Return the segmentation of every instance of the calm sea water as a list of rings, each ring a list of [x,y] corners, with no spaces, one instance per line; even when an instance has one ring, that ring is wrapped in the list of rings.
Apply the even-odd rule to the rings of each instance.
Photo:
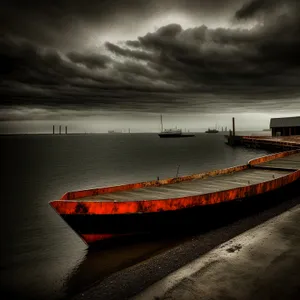
[[[142,256],[157,251],[159,247],[151,243],[144,243],[135,250],[133,246],[113,249],[105,252],[89,252],[86,246],[49,206],[47,202],[58,198],[67,191],[84,189],[153,179],[174,177],[180,164],[179,175],[184,175],[243,164],[252,158],[265,155],[268,151],[233,148],[225,145],[223,135],[197,134],[195,138],[175,139],[161,139],[155,134],[128,134],[114,135],[78,135],[58,136],[35,135],[1,136],[1,263],[0,267],[1,285],[1,293],[16,297],[38,299],[57,299],[90,284],[109,273],[119,269],[129,261],[133,262],[139,252]]]

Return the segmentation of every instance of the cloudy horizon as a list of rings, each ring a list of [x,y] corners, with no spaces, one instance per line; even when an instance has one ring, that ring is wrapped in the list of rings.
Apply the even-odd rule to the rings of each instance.
[[[163,113],[166,126],[176,126],[196,131],[201,131],[214,125],[231,127],[231,117],[235,117],[239,130],[257,130],[269,127],[270,117],[300,116],[300,18],[300,3],[296,0],[218,0],[214,1],[194,0],[156,0],[142,1],[134,0],[96,1],[69,0],[40,2],[10,0],[2,4],[0,23],[2,31],[0,39],[1,81],[0,133],[29,132],[49,132],[51,124],[70,126],[74,131],[105,132],[110,129],[120,130],[130,128],[134,131],[159,131],[159,115]]]

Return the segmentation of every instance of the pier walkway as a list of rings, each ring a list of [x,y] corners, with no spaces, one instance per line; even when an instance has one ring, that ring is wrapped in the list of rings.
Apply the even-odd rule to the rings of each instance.
[[[280,136],[276,137],[272,136],[232,136],[224,135],[227,140],[227,144],[232,145],[230,146],[243,145],[249,147],[256,148],[260,148],[274,150],[282,149],[283,150],[287,150],[300,149],[300,136]]]
[[[280,137],[267,136],[261,137],[263,136],[243,136],[240,142],[244,145],[257,147],[265,147],[269,148],[273,147],[279,149],[300,149],[300,136],[278,136]]]

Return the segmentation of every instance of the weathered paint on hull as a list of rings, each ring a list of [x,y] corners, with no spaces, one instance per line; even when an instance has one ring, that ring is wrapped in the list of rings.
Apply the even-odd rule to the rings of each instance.
[[[296,154],[300,152],[300,150],[296,150],[298,149],[294,150],[293,150],[281,152],[275,153],[270,155],[266,155],[261,157],[250,160],[248,163],[249,166],[253,166],[270,161],[275,159],[282,158],[289,156],[293,154]]]
[[[257,184],[203,195],[178,198],[157,200],[137,201],[115,202],[85,201],[78,201],[74,200],[64,201],[53,201],[49,204],[61,215],[73,214],[77,215],[81,214],[85,215],[100,214],[121,214],[144,213],[168,211],[189,208],[196,206],[201,206],[210,205],[233,200],[252,196],[274,190],[292,182],[296,180],[300,177],[300,171],[295,171],[287,176],[277,179]]]
[[[248,165],[241,166],[194,175],[157,181],[145,182],[126,185],[66,193],[60,200],[50,202],[50,204],[55,210],[69,225],[74,231],[78,233],[87,244],[91,244],[99,240],[108,239],[119,235],[152,231],[155,227],[161,228],[169,224],[174,224],[169,220],[174,220],[176,225],[178,218],[177,214],[189,216],[191,212],[195,211],[200,207],[222,203],[254,196],[273,191],[291,183],[300,178],[300,170],[294,171],[283,177],[257,184],[230,189],[202,195],[168,199],[136,201],[108,201],[104,202],[98,201],[81,201],[75,199],[116,191],[130,190],[150,186],[157,186],[194,179],[195,178],[202,178],[244,170],[253,166],[270,160],[276,158],[284,157],[300,151],[295,150],[269,155],[249,161]],[[168,220],[167,224],[164,220]]]

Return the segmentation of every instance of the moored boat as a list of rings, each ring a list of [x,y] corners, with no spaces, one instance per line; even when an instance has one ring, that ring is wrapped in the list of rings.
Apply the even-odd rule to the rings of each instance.
[[[216,133],[220,132],[216,129],[212,129],[208,128],[208,130],[204,132],[207,133]]]
[[[211,206],[269,192],[296,181],[300,178],[300,150],[293,150],[269,155],[249,161],[248,164],[220,170],[180,177],[108,187],[78,191],[68,192],[59,199],[49,203],[52,207],[83,240],[89,245],[101,240],[129,234],[145,233],[153,231],[172,230],[174,226],[181,227],[189,223],[191,218],[197,218],[197,211],[206,206]]]
[[[157,135],[161,138],[180,138],[189,137],[193,137],[196,135],[192,134],[187,134],[182,132],[182,129],[173,128],[169,129],[164,129],[163,126],[162,114],[161,116],[161,132]]]

